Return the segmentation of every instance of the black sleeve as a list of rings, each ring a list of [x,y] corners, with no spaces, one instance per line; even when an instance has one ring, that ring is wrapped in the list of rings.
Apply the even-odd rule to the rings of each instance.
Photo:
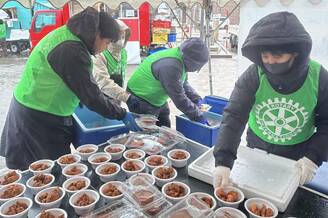
[[[182,64],[177,60],[173,58],[165,58],[155,62],[152,66],[152,71],[155,78],[159,80],[161,84],[178,109],[188,116],[189,119],[196,121],[201,121],[203,118],[202,112],[198,108],[187,96],[184,89],[183,84],[184,83],[181,79],[182,72],[183,68]]]
[[[91,58],[86,48],[82,43],[73,41],[68,41],[63,43],[62,43],[53,49],[49,54],[47,58],[49,63],[53,69],[61,78],[65,83],[80,100],[80,101],[90,109],[108,118],[121,120],[125,115],[127,111],[114,103],[101,92],[93,78],[91,72]]]
[[[183,85],[184,90],[187,96],[193,103],[197,104],[198,100],[201,99],[202,99],[200,95],[196,92],[197,91],[193,89],[187,80],[186,80]]]
[[[316,127],[316,131],[314,135],[309,139],[308,143],[306,156],[319,166],[321,165],[323,161],[327,161],[328,155],[328,143],[327,145],[328,139],[328,73],[326,69],[322,67],[319,78],[318,99],[317,105],[315,109],[316,117],[316,121],[315,123]]]
[[[237,151],[245,126],[248,121],[249,114],[255,101],[255,95],[259,85],[259,81],[257,73],[256,65],[251,65],[241,76],[237,81],[235,85],[234,89],[230,97],[229,102],[224,111],[222,121],[220,128],[219,137],[214,149],[213,154],[215,158],[215,166],[224,166],[232,168],[235,159]]]

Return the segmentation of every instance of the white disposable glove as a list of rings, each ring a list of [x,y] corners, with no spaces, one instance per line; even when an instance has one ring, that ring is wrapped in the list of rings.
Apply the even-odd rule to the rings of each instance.
[[[300,181],[299,185],[303,185],[306,183],[310,182],[314,177],[318,168],[318,167],[316,164],[306,157],[303,157],[296,162],[295,166],[299,168],[301,174]]]
[[[215,168],[213,172],[213,185],[214,189],[218,187],[228,186],[232,184],[230,184],[230,178],[229,180],[230,174],[230,168],[223,166],[219,166]]]

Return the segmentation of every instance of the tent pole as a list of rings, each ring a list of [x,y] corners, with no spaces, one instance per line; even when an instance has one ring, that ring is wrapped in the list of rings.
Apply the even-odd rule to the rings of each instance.
[[[208,68],[209,76],[210,94],[211,95],[213,95],[213,83],[212,74],[211,61],[211,57],[210,40],[211,35],[210,26],[210,21],[212,10],[211,0],[204,0],[205,11],[206,21],[206,33],[205,38],[207,46],[209,50]]]
[[[200,37],[203,41],[205,39],[204,32],[204,17],[205,15],[204,10],[205,9],[201,8],[201,14],[200,29]]]

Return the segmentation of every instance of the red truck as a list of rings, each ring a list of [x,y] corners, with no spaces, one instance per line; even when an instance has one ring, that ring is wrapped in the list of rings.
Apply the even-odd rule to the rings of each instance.
[[[34,14],[29,32],[30,32],[31,49],[30,51],[34,50],[33,49],[43,37],[53,30],[65,24],[67,24],[66,23],[70,16],[70,12],[68,3],[66,4],[65,4],[62,10],[42,10],[38,11]]]
[[[43,10],[37,11],[33,17],[30,30],[31,52],[33,49],[43,37],[53,30],[65,24],[72,14],[74,14],[74,7],[70,6],[70,3],[66,3],[62,10]],[[140,42],[140,46],[150,46],[150,24],[149,20],[150,16],[150,7],[149,3],[145,2],[140,6],[139,11],[138,23],[137,25],[129,19],[125,19],[124,21],[131,29],[132,34],[129,40],[137,40]],[[75,10],[82,10],[82,8],[78,8]]]

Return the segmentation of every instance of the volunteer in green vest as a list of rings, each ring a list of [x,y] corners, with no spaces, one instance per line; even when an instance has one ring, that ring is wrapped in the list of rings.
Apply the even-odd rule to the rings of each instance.
[[[321,64],[311,59],[310,54],[312,46],[312,41],[310,36],[298,19],[294,14],[287,12],[278,12],[266,16],[258,21],[251,29],[242,47],[242,54],[253,63],[239,78],[232,93],[228,104],[224,111],[220,130],[220,134],[213,153],[215,158],[215,169],[213,173],[213,183],[214,187],[230,185],[229,179],[243,131],[248,121],[247,146],[263,150],[267,152],[295,160],[300,173],[300,186],[312,180],[318,167],[328,158],[328,72]]]
[[[114,103],[100,91],[92,75],[92,64],[91,55],[101,53],[111,41],[117,41],[119,37],[119,27],[115,20],[105,12],[98,12],[94,9],[89,7],[80,13],[70,18],[67,24],[53,31],[43,38],[34,49],[27,62],[21,79],[14,92],[14,96],[11,103],[2,135],[0,149],[1,155],[5,157],[8,168],[25,170],[33,162],[40,159],[56,159],[63,154],[70,153],[70,144],[73,140],[74,130],[72,114],[80,102],[92,110],[108,118],[122,120],[130,129],[135,130],[139,129],[135,123],[133,115]]]
[[[0,19],[0,49],[1,49],[4,56],[7,56],[7,52],[6,35],[7,33],[6,28],[6,24],[4,20]]]
[[[170,98],[178,109],[188,116],[192,120],[206,124],[207,120],[203,115],[198,106],[203,100],[190,85],[187,79],[187,72],[193,72],[198,71],[207,63],[209,54],[207,47],[200,38],[190,38],[183,42],[180,47],[163,50],[155,53],[146,58],[138,67],[132,75],[128,82],[128,91],[139,99],[139,104],[128,104],[130,111],[143,114],[152,114],[158,117],[159,122],[156,125],[170,127],[171,123],[169,118],[170,112],[167,101]]]
[[[93,75],[99,87],[103,93],[112,98],[118,104],[129,101],[129,104],[136,103],[134,96],[127,92],[124,88],[124,83],[126,71],[127,63],[127,53],[125,47],[130,36],[130,29],[124,22],[120,20],[116,20],[120,27],[120,32],[119,41],[110,43],[107,49],[101,53],[93,57]]]

